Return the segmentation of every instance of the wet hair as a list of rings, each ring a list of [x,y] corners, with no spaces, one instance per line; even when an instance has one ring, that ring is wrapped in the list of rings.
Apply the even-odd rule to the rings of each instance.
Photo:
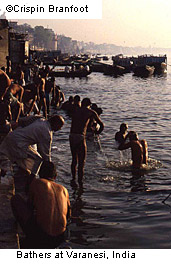
[[[92,103],[91,108],[94,110],[96,110],[98,107],[96,103]]]
[[[102,108],[99,108],[96,103],[92,103],[91,108],[92,110],[96,111],[98,115],[102,114],[103,111]]]
[[[75,97],[71,96],[69,98],[69,102],[73,102],[74,98]]]
[[[129,134],[129,139],[132,140],[138,140],[139,138],[138,139],[138,134],[134,131],[130,131]]]
[[[120,130],[122,131],[123,130],[128,129],[128,124],[124,123],[123,122],[120,126]],[[133,132],[133,131],[132,130],[132,132]]]
[[[40,168],[39,173],[40,178],[44,178],[46,179],[51,178],[55,178],[57,176],[57,172],[56,167],[53,162],[47,161],[43,161],[43,162]]]
[[[80,100],[80,96],[79,95],[75,95],[74,98],[74,102],[79,102]]]
[[[62,127],[64,123],[64,120],[62,116],[58,115],[54,115],[52,116],[48,119],[48,120],[51,125],[54,125],[58,124],[59,128],[61,126]]]
[[[89,98],[84,98],[81,103],[83,107],[87,107],[91,105],[91,102]]]

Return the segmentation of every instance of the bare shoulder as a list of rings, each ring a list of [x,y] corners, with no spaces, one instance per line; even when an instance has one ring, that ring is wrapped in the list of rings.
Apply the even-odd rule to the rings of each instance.
[[[51,181],[52,184],[57,188],[62,191],[67,191],[67,190],[63,185],[59,184],[54,181]]]
[[[140,141],[143,146],[147,146],[147,141],[144,139]]]
[[[65,187],[59,184],[54,181],[42,178],[38,178],[40,179],[34,179],[31,184],[31,187],[34,188],[40,189],[40,188],[44,189],[42,188],[46,189],[44,188],[51,188],[52,185],[57,191],[58,189],[58,192],[64,192],[66,195],[68,191],[67,190]]]
[[[65,197],[68,197],[69,196],[68,191],[63,185],[58,184],[54,182],[53,183],[53,184],[58,191],[58,192],[63,193]]]
[[[42,184],[42,186],[47,185],[49,181],[46,179],[41,179],[43,178],[39,179],[41,178],[35,179],[37,178],[33,179],[32,183],[31,184],[32,188],[33,187],[41,186]]]

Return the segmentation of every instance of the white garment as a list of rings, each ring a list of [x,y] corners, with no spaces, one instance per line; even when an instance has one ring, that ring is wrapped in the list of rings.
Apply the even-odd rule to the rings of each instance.
[[[12,163],[15,162],[21,167],[35,174],[36,174],[39,168],[41,162],[44,160],[46,161],[51,160],[51,154],[52,132],[51,127],[48,121],[44,119],[39,119],[31,124],[23,128],[19,126],[15,131],[9,133],[3,141],[0,146],[0,168],[5,169],[5,159],[9,159]],[[37,144],[37,151],[31,146]]]
[[[85,70],[89,72],[90,70],[90,69],[89,65],[86,65],[85,68]]]

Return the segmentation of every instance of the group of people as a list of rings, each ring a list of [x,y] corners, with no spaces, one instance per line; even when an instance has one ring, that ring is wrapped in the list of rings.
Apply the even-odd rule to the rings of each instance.
[[[80,72],[87,71],[85,72],[90,72],[90,68],[88,64],[81,65],[83,64],[79,65],[79,69],[78,66],[76,69],[76,65],[74,63],[70,66],[72,67],[66,66],[65,69],[66,74],[67,73],[79,71]]]
[[[0,125],[0,133],[4,126],[5,129],[4,134],[4,138],[0,145],[0,162],[1,176],[5,176],[8,169],[8,161],[18,166],[17,172],[21,177],[23,169],[28,175],[27,192],[28,196],[27,201],[19,195],[13,196],[11,202],[12,208],[14,215],[21,226],[28,239],[33,241],[33,237],[40,241],[39,245],[44,243],[56,246],[63,236],[66,229],[67,220],[70,213],[70,205],[68,191],[62,186],[55,183],[56,173],[55,167],[51,159],[51,147],[53,135],[53,131],[58,131],[64,126],[64,118],[57,114],[47,118],[45,106],[44,95],[41,98],[42,88],[44,86],[45,78],[43,74],[41,77],[36,76],[33,83],[23,87],[17,83],[12,83],[11,80],[5,72],[1,69],[0,74],[0,89],[1,107],[3,115],[2,125]],[[82,183],[87,150],[86,141],[86,133],[88,126],[91,120],[92,126],[96,121],[99,125],[99,129],[94,133],[100,134],[105,126],[96,112],[90,108],[91,102],[89,98],[85,98],[81,101],[80,97],[77,94],[73,99],[71,128],[69,139],[72,156],[71,171],[73,179],[76,179],[77,168],[78,166],[78,180],[80,184]],[[26,92],[34,95],[39,87],[40,98],[43,100],[43,113],[41,117],[40,111],[35,115],[31,115],[30,109],[26,114],[21,114],[22,106],[26,102],[21,100],[26,98]],[[17,117],[14,118],[14,113],[11,108],[11,100],[5,98],[8,93],[14,99],[20,108],[17,111]],[[36,96],[32,101],[33,102],[37,100]],[[39,175],[40,179],[35,178]],[[30,104],[33,108],[33,103]]]
[[[55,86],[54,78],[47,80],[47,72],[45,71],[40,75],[35,75],[33,83],[22,86],[18,83],[13,83],[6,73],[0,69],[0,110],[1,114],[0,121],[0,133],[4,134],[4,138],[0,146],[0,176],[4,176],[8,168],[7,161],[17,165],[19,174],[22,175],[22,169],[26,172],[28,177],[27,190],[28,197],[27,202],[19,195],[13,196],[11,202],[13,212],[17,220],[21,226],[28,239],[35,237],[40,241],[39,244],[51,244],[54,248],[63,237],[66,230],[67,220],[70,215],[70,203],[67,189],[61,185],[55,184],[55,180],[57,173],[55,166],[51,160],[51,147],[54,131],[58,131],[64,126],[64,118],[58,114],[48,117],[50,99],[48,94],[52,93],[52,105],[60,105],[61,109],[67,111],[71,116],[71,124],[69,140],[72,157],[71,168],[72,179],[75,181],[77,175],[80,186],[83,182],[84,170],[87,152],[86,137],[88,130],[98,135],[104,130],[104,124],[100,117],[102,110],[88,98],[81,100],[80,95],[70,96],[68,101],[64,102],[65,98],[61,92],[59,87]],[[132,152],[133,168],[140,168],[143,164],[147,164],[148,154],[146,140],[139,140],[138,136],[135,132],[131,131],[127,134],[128,124],[122,124],[118,133],[116,133],[115,139],[119,144],[118,149],[121,150],[131,148]],[[34,115],[31,115],[33,110],[37,110]],[[35,178],[38,174],[40,179]],[[42,113],[44,114],[40,114],[43,106]],[[129,142],[126,141],[129,137]]]
[[[4,110],[2,117],[1,115],[0,128],[1,133],[4,130],[6,133],[6,127],[8,130],[9,126],[5,127],[8,121],[18,122],[19,117],[28,116],[31,114],[40,114],[43,110],[43,115],[46,119],[50,114],[50,105],[54,107],[60,107],[61,103],[65,101],[65,97],[59,86],[55,86],[55,78],[52,76],[48,77],[49,73],[49,69],[47,68],[42,69],[33,73],[32,79],[29,83],[25,83],[24,74],[22,70],[17,68],[15,72],[9,77],[5,71],[1,69],[0,72],[0,86],[1,84],[0,93],[0,110]]]

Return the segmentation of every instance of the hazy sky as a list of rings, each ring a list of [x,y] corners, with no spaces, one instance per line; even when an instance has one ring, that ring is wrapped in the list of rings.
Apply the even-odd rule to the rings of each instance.
[[[37,25],[40,25],[51,28],[58,34],[63,34],[79,41],[99,43],[110,43],[123,46],[141,46],[146,47],[150,46],[155,47],[171,48],[171,0],[103,0],[103,15],[101,20],[17,20],[21,23],[28,23],[33,27]]]

